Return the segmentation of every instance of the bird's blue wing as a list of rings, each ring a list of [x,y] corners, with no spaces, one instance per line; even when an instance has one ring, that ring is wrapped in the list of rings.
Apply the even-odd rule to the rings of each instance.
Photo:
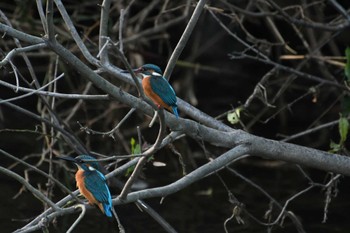
[[[95,171],[85,172],[85,180],[84,178],[85,185],[87,190],[91,192],[97,201],[101,203],[106,204],[109,206],[112,206],[112,200],[111,195],[104,176],[100,171],[94,170]],[[105,210],[107,213],[106,209]]]
[[[164,102],[165,103],[170,106],[177,106],[177,101],[175,92],[171,86],[166,79],[160,76],[153,76],[150,80],[151,87],[152,89]]]

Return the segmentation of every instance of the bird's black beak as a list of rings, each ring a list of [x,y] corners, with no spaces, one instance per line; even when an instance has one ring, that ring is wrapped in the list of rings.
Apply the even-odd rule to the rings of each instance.
[[[67,161],[75,163],[79,163],[78,162],[75,158],[67,156],[59,156],[55,158],[60,159]]]

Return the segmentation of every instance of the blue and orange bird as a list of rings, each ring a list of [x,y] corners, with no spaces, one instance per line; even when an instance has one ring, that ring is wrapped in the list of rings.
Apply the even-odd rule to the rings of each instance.
[[[75,173],[76,184],[81,194],[88,200],[89,204],[93,205],[97,205],[102,212],[108,217],[112,217],[112,200],[110,192],[106,182],[105,176],[100,172],[99,165],[92,156],[85,155],[80,155],[75,158],[69,157],[59,157],[57,158],[72,162],[76,164],[79,170]]]
[[[159,108],[163,107],[173,113],[177,118],[179,117],[177,107],[177,100],[176,95],[174,90],[167,80],[163,77],[162,70],[157,66],[153,64],[146,64],[133,70],[136,74],[142,74],[142,85],[144,92],[148,98],[150,98],[157,106]]]

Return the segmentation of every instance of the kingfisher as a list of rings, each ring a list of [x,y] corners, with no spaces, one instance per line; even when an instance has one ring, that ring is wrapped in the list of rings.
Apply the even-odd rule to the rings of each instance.
[[[56,157],[76,164],[79,170],[75,173],[76,184],[81,194],[88,200],[89,204],[98,206],[102,213],[109,217],[112,217],[112,200],[110,192],[104,175],[99,171],[100,169],[98,162],[94,161],[96,159],[88,155],[80,155],[75,158],[69,157]]]
[[[177,102],[176,95],[174,90],[167,80],[163,76],[162,71],[157,65],[151,64],[145,64],[138,68],[133,70],[137,74],[142,74],[142,86],[145,94],[149,98],[156,104],[158,108],[164,108],[168,110],[174,114],[177,118],[179,117],[177,107]],[[123,71],[125,73],[129,71]]]

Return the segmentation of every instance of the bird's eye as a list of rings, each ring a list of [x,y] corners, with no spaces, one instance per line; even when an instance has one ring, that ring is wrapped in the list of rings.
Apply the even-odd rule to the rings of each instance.
[[[83,163],[83,160],[81,158],[77,158],[79,159],[76,159],[77,163]]]

